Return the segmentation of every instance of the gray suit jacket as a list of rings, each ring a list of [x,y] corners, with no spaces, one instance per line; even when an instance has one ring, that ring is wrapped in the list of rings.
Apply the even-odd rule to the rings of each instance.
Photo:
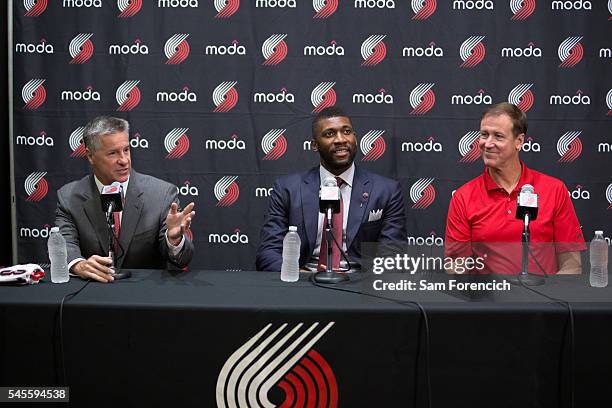
[[[116,261],[116,268],[144,268],[165,269],[168,262],[180,268],[186,267],[193,257],[193,243],[186,237],[184,246],[176,258],[170,258],[165,235],[166,231],[165,218],[172,202],[178,202],[177,189],[174,185],[151,176],[140,174],[132,169],[124,205],[119,243],[123,250],[119,249],[119,256]],[[56,212],[56,224],[66,240],[68,263],[77,258],[88,258],[93,255],[108,256],[109,238],[105,215],[101,208],[100,195],[92,174],[77,181],[70,182],[59,189],[57,193],[58,200]]]

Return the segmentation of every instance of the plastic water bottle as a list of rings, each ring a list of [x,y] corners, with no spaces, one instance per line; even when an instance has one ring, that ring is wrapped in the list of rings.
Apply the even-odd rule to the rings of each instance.
[[[590,285],[594,287],[606,287],[608,284],[608,246],[603,237],[603,231],[599,230],[595,232],[595,236],[590,244],[590,262],[591,266],[590,273]]]
[[[301,241],[297,231],[297,226],[291,226],[283,241],[282,263],[281,270],[281,280],[287,282],[294,282],[299,280],[299,262]]]
[[[51,281],[54,283],[64,283],[69,280],[69,276],[67,264],[67,252],[65,239],[61,234],[58,227],[53,227],[50,231],[48,242],[48,250],[51,267]]]

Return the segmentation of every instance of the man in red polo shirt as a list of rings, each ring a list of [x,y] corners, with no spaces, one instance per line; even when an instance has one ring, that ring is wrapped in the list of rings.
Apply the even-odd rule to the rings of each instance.
[[[473,257],[483,257],[485,268],[474,273],[518,274],[521,270],[521,240],[524,222],[516,218],[517,196],[522,186],[528,184],[533,186],[539,202],[537,219],[530,223],[531,240],[528,271],[539,275],[559,273],[581,273],[581,260],[579,252],[587,248],[566,186],[560,180],[530,169],[518,157],[528,128],[525,114],[513,104],[501,103],[486,109],[481,118],[479,145],[486,168],[483,174],[465,184],[455,192],[450,202],[445,235],[445,256],[454,258]]]

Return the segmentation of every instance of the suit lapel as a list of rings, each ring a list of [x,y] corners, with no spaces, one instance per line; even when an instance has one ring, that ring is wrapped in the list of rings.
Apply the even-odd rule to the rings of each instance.
[[[355,166],[355,171],[352,190],[347,226],[346,247],[350,248],[356,236],[360,226],[363,221],[371,191],[372,186],[366,174],[359,170],[359,167]]]
[[[96,234],[100,248],[101,254],[108,255],[109,240],[108,237],[108,230],[105,215],[101,208],[100,199],[100,194],[95,183],[93,175],[88,178],[88,185],[83,194],[84,203],[83,206],[84,211]]]
[[[121,228],[119,243],[124,251],[123,255],[117,261],[117,267],[121,267],[128,251],[131,240],[134,234],[140,218],[143,205],[142,199],[142,195],[144,191],[139,174],[132,170],[129,183],[127,189],[122,217]]]
[[[311,254],[314,249],[316,242],[318,226],[318,218],[319,212],[318,208],[319,204],[318,200],[319,196],[320,179],[319,176],[319,167],[317,166],[309,171],[304,178],[300,187],[302,191],[300,191],[304,224],[308,240],[309,246],[308,250]]]

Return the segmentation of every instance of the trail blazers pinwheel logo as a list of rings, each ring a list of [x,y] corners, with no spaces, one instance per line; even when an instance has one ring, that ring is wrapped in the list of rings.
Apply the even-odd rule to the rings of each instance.
[[[427,19],[435,12],[437,7],[436,0],[412,0],[412,9],[415,14],[412,18],[414,20],[423,20]]]
[[[30,110],[34,110],[39,108],[46,100],[46,90],[43,84],[45,81],[45,79],[33,79],[26,83],[22,89],[22,98],[25,104],[24,109]]]
[[[190,48],[189,44],[186,40],[189,36],[189,34],[175,34],[167,40],[164,46],[164,52],[167,58],[168,58],[165,64],[172,65],[176,65],[182,63],[188,57],[190,52]]]
[[[240,4],[240,0],[214,0],[214,6],[218,13],[214,18],[228,18],[235,14],[239,8]]]
[[[558,56],[561,62],[558,67],[565,68],[570,68],[575,66],[582,60],[584,52],[582,45],[580,42],[583,37],[579,36],[575,36],[573,37],[569,37],[560,44],[558,48]]]
[[[142,0],[117,0],[117,5],[120,11],[119,18],[127,18],[132,17],[138,13],[141,9],[142,5]]]
[[[371,35],[362,43],[361,48],[361,55],[364,60],[361,66],[373,66],[377,65],[385,58],[386,54],[386,47],[383,40],[387,35]]]
[[[526,112],[530,110],[533,105],[534,101],[534,96],[530,89],[534,85],[530,83],[526,83],[524,84],[519,84],[514,88],[510,92],[508,96],[508,102],[513,104],[517,106],[521,111]]]
[[[608,210],[612,210],[612,183],[608,185],[606,191],[606,198],[609,204],[608,209]]]
[[[536,6],[536,0],[510,0],[510,8],[513,14],[510,20],[524,20],[531,16],[535,10]]]
[[[557,150],[559,155],[561,156],[558,162],[561,163],[573,162],[579,157],[582,152],[582,143],[579,137],[581,135],[581,131],[567,131],[564,135],[560,137],[557,143]]]
[[[238,93],[235,88],[237,81],[226,81],[221,83],[214,89],[213,94],[213,102],[216,107],[212,112],[227,112],[234,108],[238,101]]]
[[[306,406],[306,407],[333,408],[338,407],[338,386],[333,370],[321,354],[312,347],[333,327],[334,321],[322,327],[317,322],[307,327],[301,322],[291,329],[286,322],[274,331],[270,323],[236,350],[228,359],[220,371],[216,387],[216,400],[218,408],[248,407],[253,408]],[[281,389],[285,398],[281,401],[270,401],[269,396],[274,389],[276,396]]]
[[[262,160],[276,160],[283,156],[287,149],[287,141],[284,135],[287,129],[271,129],[263,138],[261,142],[261,147],[265,154]]]
[[[478,141],[480,135],[480,131],[469,131],[459,140],[458,147],[460,153],[462,157],[459,161],[461,163],[473,163],[479,158],[481,154],[479,146]]]
[[[28,195],[26,201],[33,202],[38,202],[42,200],[47,194],[48,190],[48,183],[44,177],[48,172],[33,172],[25,179],[24,186],[25,190]]]
[[[433,108],[436,99],[435,94],[432,89],[435,83],[421,83],[412,90],[410,94],[410,103],[413,110],[409,113],[412,115],[423,115]]]
[[[93,54],[94,50],[94,46],[90,39],[93,35],[93,33],[81,33],[72,39],[69,45],[69,52],[72,58],[72,60],[68,63],[73,64],[82,64],[86,62],[90,59]]]
[[[86,157],[86,148],[83,142],[83,138],[85,126],[80,126],[75,129],[69,136],[69,145],[72,151],[69,157]]]
[[[410,191],[410,197],[414,204],[413,203],[412,209],[424,209],[430,206],[434,201],[436,196],[436,192],[432,184],[435,178],[428,178],[426,179],[419,179],[411,186]]]
[[[140,89],[138,88],[139,80],[128,80],[118,87],[116,93],[116,100],[119,105],[116,111],[130,111],[136,107],[140,103],[141,97]]]
[[[336,82],[322,82],[314,88],[311,94],[311,102],[314,107],[313,113],[318,113],[327,107],[333,106],[336,102],[336,94],[333,88]]]
[[[384,139],[382,135],[385,133],[385,130],[369,130],[361,139],[360,144],[360,148],[364,156],[361,161],[376,161],[385,153],[386,149],[386,144]]]
[[[606,102],[608,109],[607,115],[610,116],[612,116],[612,89],[610,89],[607,94],[606,97]]]
[[[182,158],[188,151],[190,146],[190,142],[188,137],[186,133],[190,128],[173,128],[165,137],[164,142],[164,146],[167,153],[166,159],[175,159]]]
[[[286,43],[284,40],[287,36],[287,34],[274,34],[264,41],[261,48],[264,59],[265,59],[262,65],[270,66],[277,65],[284,60],[288,52],[288,48]]]
[[[329,17],[337,11],[338,5],[338,0],[313,0],[313,7],[316,13],[313,18],[325,19]]]
[[[231,205],[235,203],[239,197],[240,193],[239,187],[236,181],[238,177],[236,176],[225,176],[218,180],[214,187],[214,195],[218,201],[216,206],[222,207],[226,207]]]
[[[462,43],[460,47],[460,57],[463,62],[460,66],[462,68],[472,68],[482,62],[485,56],[486,52],[484,45],[482,42],[485,37],[483,36],[471,36]]]
[[[608,0],[608,10],[611,15],[608,19],[608,20],[612,20],[612,0]]]
[[[26,10],[25,16],[32,17],[37,17],[41,15],[45,11],[47,7],[47,0],[24,0],[23,3]]]

